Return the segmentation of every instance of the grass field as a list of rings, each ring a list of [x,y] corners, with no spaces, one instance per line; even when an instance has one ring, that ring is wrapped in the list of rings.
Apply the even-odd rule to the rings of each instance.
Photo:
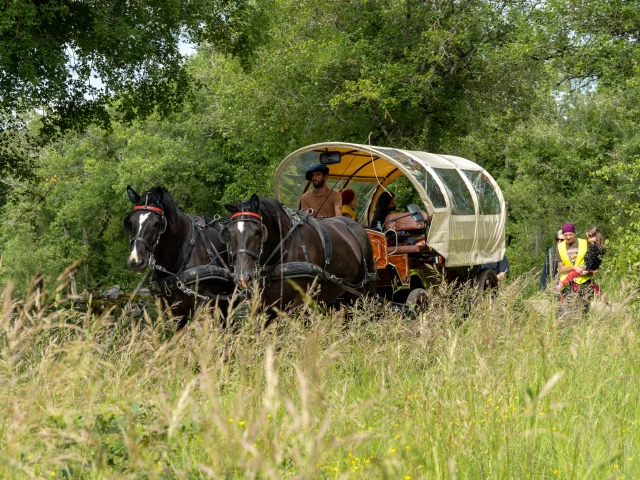
[[[221,329],[210,315],[202,315],[180,334],[168,333],[169,319],[130,321],[125,314],[99,315],[57,307],[37,294],[15,302],[8,288],[0,301],[0,478],[164,479],[173,478],[382,478],[403,479],[475,478],[517,479],[538,478],[640,478],[640,326],[633,296],[620,292],[614,307],[558,318],[549,298],[525,299],[526,286],[516,281],[502,290],[494,305],[482,304],[468,315],[449,295],[436,296],[428,311],[413,320],[391,310],[363,303],[349,311],[323,313],[312,305],[256,334],[257,315],[253,312],[237,331]]]

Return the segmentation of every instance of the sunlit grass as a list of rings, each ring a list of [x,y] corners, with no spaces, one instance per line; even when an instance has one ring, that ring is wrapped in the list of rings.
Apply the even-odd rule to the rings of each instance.
[[[634,297],[623,293],[612,308],[596,308],[585,316],[571,315],[558,319],[549,298],[524,299],[526,287],[516,282],[505,288],[492,305],[484,304],[469,312],[465,302],[445,291],[435,296],[428,311],[414,318],[368,303],[340,311],[322,312],[313,307],[292,313],[259,332],[255,304],[237,329],[222,329],[214,314],[203,314],[180,333],[171,334],[172,321],[164,314],[134,322],[121,313],[94,314],[66,309],[37,293],[17,302],[6,289],[0,302],[0,478],[410,478],[638,478],[640,410],[638,316],[630,302]]]

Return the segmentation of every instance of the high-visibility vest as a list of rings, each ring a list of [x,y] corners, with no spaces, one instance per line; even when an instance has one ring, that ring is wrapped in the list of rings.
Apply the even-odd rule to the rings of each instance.
[[[563,263],[566,267],[573,266],[584,267],[584,258],[588,248],[588,242],[584,239],[578,239],[578,250],[576,259],[574,264],[571,263],[567,251],[566,241],[564,241],[558,245],[558,252]],[[591,279],[593,275],[591,274],[587,274],[582,276],[576,277],[573,281],[578,284],[584,283]],[[568,274],[563,274],[559,276],[561,282],[566,278]]]
[[[343,205],[342,208],[342,212],[344,216],[345,213],[349,214],[350,217],[355,220],[357,217],[356,211],[347,205]]]

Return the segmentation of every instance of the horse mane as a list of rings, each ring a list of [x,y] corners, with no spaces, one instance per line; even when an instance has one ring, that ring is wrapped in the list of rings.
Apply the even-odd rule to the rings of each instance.
[[[281,213],[285,213],[281,203],[274,199],[262,197],[260,197],[260,204],[261,208],[260,209],[262,213],[274,215],[278,215]]]
[[[288,216],[284,209],[282,204],[278,201],[274,199],[268,198],[260,197],[260,212],[263,218],[268,217],[273,217],[277,219],[280,224],[280,230],[285,232],[288,228]]]
[[[168,223],[173,232],[177,234],[178,224],[178,219],[182,212],[169,192],[164,188],[160,186],[156,186],[141,195],[143,205],[145,201],[152,202],[153,197],[158,194],[162,194],[162,199],[161,206]]]

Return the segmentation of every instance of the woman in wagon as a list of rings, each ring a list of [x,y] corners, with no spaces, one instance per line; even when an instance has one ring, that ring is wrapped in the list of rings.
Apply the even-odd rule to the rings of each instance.
[[[565,223],[562,228],[564,241],[559,244],[556,255],[556,259],[561,284],[573,272],[575,276],[562,290],[563,294],[573,291],[581,296],[584,296],[591,291],[592,277],[594,275],[585,269],[585,256],[588,250],[588,242],[584,239],[578,239],[576,236],[576,229],[574,223]]]
[[[371,227],[384,231],[384,225],[387,215],[396,210],[396,204],[395,195],[386,190],[379,195],[374,212],[371,224]]]
[[[346,189],[341,191],[342,203],[342,215],[350,218],[356,220],[357,213],[356,212],[356,208],[357,200],[355,192],[351,189]]]
[[[314,189],[306,192],[301,197],[301,210],[306,211],[310,211],[313,216],[320,217],[325,217],[342,216],[342,197],[337,191],[328,188],[326,183],[328,178],[329,168],[325,165],[321,164],[317,164],[306,171],[305,176],[306,180],[312,182]]]

